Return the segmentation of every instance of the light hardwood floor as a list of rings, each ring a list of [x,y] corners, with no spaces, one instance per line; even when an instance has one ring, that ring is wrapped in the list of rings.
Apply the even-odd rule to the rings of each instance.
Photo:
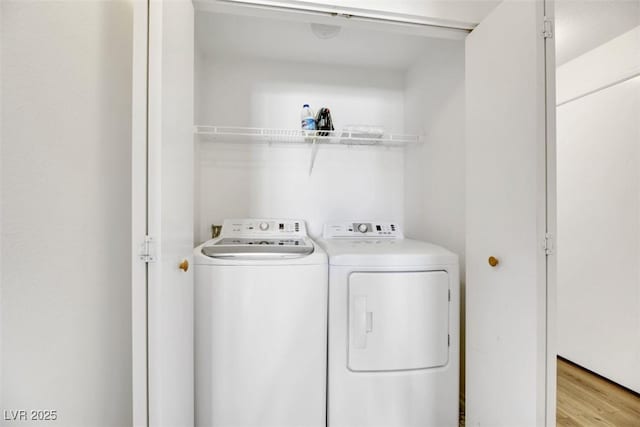
[[[640,396],[563,359],[558,358],[557,371],[557,427],[640,427]],[[459,427],[465,427],[465,398],[461,395]]]
[[[558,362],[557,389],[557,427],[599,427],[640,427],[640,396],[571,363],[559,358]]]

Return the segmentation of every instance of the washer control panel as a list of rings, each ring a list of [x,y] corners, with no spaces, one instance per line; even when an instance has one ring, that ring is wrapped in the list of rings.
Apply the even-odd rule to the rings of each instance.
[[[362,221],[350,221],[345,222],[325,224],[323,234],[323,238],[335,238],[346,237],[350,238],[367,237],[403,238],[403,234],[398,223],[386,222]]]
[[[259,236],[307,236],[306,227],[304,221],[300,220],[282,219],[225,219],[222,226],[221,235],[225,237],[236,237]]]

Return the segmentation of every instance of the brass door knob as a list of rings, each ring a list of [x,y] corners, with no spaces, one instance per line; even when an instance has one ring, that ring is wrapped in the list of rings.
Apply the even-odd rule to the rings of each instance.
[[[495,267],[499,264],[499,260],[493,256],[491,256],[488,258],[488,262],[491,267]]]
[[[184,259],[179,265],[179,268],[185,272],[187,272],[189,268],[189,264],[188,260]]]

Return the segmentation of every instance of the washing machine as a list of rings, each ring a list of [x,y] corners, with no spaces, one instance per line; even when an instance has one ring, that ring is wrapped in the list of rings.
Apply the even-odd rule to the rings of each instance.
[[[325,225],[320,245],[324,247],[329,257],[328,408],[328,426],[333,427],[439,427],[458,426],[459,390],[459,275],[458,257],[453,253],[433,244],[404,238],[400,225],[392,222],[349,221]]]
[[[220,237],[206,242],[195,249],[195,409],[197,426],[236,427],[326,427],[326,371],[328,270],[326,253],[308,237],[304,221],[279,219],[225,219]]]

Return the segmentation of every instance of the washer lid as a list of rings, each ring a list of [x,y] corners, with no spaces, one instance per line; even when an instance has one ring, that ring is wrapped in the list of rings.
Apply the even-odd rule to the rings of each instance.
[[[206,256],[214,258],[268,259],[275,258],[294,258],[306,256],[314,252],[314,245],[309,240],[302,238],[291,238],[287,239],[271,238],[223,238],[206,245],[202,249],[202,253]]]
[[[457,264],[458,260],[457,255],[439,246],[424,242],[408,239],[393,239],[333,238],[318,241],[329,256],[329,265],[386,267],[403,266],[423,266]]]

